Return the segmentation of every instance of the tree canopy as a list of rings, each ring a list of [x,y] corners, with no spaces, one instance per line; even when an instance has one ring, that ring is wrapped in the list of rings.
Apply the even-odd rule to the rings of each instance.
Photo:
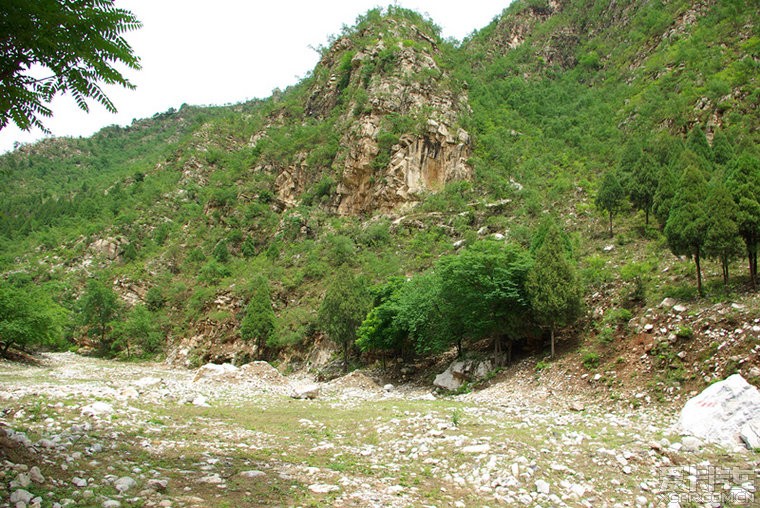
[[[3,345],[2,354],[6,355],[11,346],[30,346],[53,345],[61,338],[63,325],[66,319],[66,311],[51,299],[47,293],[32,287],[19,288],[4,282],[0,284],[0,341]]]
[[[20,129],[28,130],[34,126],[46,131],[41,118],[52,116],[52,110],[46,105],[58,94],[70,93],[81,110],[89,111],[87,100],[91,99],[105,107],[110,112],[116,112],[115,106],[101,88],[101,84],[117,84],[130,89],[135,87],[116,67],[120,64],[132,69],[140,69],[139,59],[121,34],[140,28],[141,24],[131,12],[114,6],[114,0],[5,0],[0,14],[0,130],[12,120]]]

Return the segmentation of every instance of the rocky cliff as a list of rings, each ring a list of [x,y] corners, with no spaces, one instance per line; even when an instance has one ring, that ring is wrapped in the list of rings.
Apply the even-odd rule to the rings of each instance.
[[[306,146],[291,164],[270,166],[277,174],[275,188],[278,199],[286,207],[295,206],[316,182],[326,175],[335,180],[336,190],[328,205],[340,214],[352,215],[376,211],[388,211],[418,202],[425,193],[439,191],[449,181],[470,179],[473,171],[467,161],[471,153],[471,135],[460,126],[462,117],[469,112],[466,92],[439,63],[443,59],[435,33],[427,33],[409,20],[388,17],[359,26],[356,32],[338,39],[325,52],[314,73],[303,112],[302,122],[327,123],[340,134],[338,148],[328,164],[320,166],[309,162],[310,154],[321,146]],[[257,141],[268,136],[265,130],[253,136]]]

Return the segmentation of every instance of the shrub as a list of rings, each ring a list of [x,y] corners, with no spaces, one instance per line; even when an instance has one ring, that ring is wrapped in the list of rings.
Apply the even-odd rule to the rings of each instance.
[[[692,328],[686,325],[681,325],[675,334],[679,339],[688,340],[693,338],[694,333]]]
[[[584,367],[589,370],[598,367],[600,362],[600,358],[598,354],[594,352],[589,352],[584,353],[581,361]]]

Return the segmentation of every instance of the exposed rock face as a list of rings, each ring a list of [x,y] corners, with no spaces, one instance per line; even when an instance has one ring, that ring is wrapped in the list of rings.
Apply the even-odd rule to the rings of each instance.
[[[461,116],[469,112],[466,92],[453,90],[451,77],[435,62],[440,55],[434,39],[409,22],[386,19],[380,25],[365,29],[354,38],[342,37],[326,52],[315,71],[315,79],[304,107],[304,122],[335,121],[335,127],[341,134],[338,152],[330,168],[312,166],[309,162],[310,147],[295,156],[287,166],[269,168],[277,173],[275,191],[281,205],[288,207],[297,205],[302,196],[325,174],[335,174],[335,192],[328,204],[340,214],[348,215],[377,211],[387,212],[420,200],[425,193],[438,191],[448,182],[472,178],[472,170],[467,161],[471,154],[471,136],[458,125]],[[333,121],[335,108],[341,108],[339,118]],[[251,140],[261,140],[265,133],[258,133]],[[373,42],[361,44],[356,40]]]

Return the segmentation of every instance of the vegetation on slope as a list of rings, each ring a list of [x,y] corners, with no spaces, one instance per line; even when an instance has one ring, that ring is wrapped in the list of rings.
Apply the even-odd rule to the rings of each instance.
[[[597,293],[630,315],[666,296],[697,299],[690,266],[667,257],[677,276],[661,275],[666,250],[694,255],[694,244],[678,221],[695,222],[685,216],[688,185],[678,183],[688,171],[697,171],[707,188],[695,200],[722,212],[700,231],[706,257],[717,259],[727,284],[705,284],[706,299],[723,299],[747,291],[755,273],[736,269],[737,241],[756,268],[758,152],[757,85],[758,38],[755,15],[749,2],[601,2],[568,0],[560,3],[516,2],[499,18],[460,45],[440,39],[438,28],[418,14],[394,7],[369,12],[325,47],[321,64],[303,81],[265,100],[223,108],[181,108],[120,128],[107,128],[89,139],[59,139],[24,147],[1,158],[0,270],[28,274],[27,284],[44,285],[73,316],[66,329],[67,339],[126,354],[155,351],[157,335],[174,351],[185,348],[189,364],[205,361],[302,358],[326,332],[352,352],[354,336],[350,330],[331,333],[327,296],[337,274],[370,292],[374,301],[368,313],[362,295],[351,302],[358,319],[357,343],[367,359],[395,355],[406,358],[483,344],[499,354],[516,342],[546,338],[578,317],[577,284],[582,284],[591,307]],[[336,197],[349,147],[341,141],[349,123],[372,113],[371,87],[389,76],[454,96],[467,95],[470,109],[459,110],[454,121],[472,135],[474,180],[452,182],[407,213],[336,216]],[[567,233],[559,242],[573,272],[564,314],[541,299],[539,284],[549,276],[531,276],[530,271],[547,268],[541,246],[547,234],[547,214]],[[373,168],[387,167],[392,148],[404,134],[418,132],[437,113],[431,109],[402,108],[383,112]],[[84,319],[92,277],[122,297],[114,315],[100,323]],[[296,166],[306,175],[295,201],[285,203],[277,193],[276,178]],[[419,75],[397,75],[404,51],[430,56],[436,65]],[[599,200],[607,180],[625,190],[611,201]],[[601,335],[608,325],[583,323],[576,332]],[[384,44],[372,58],[356,59],[357,53]]]

